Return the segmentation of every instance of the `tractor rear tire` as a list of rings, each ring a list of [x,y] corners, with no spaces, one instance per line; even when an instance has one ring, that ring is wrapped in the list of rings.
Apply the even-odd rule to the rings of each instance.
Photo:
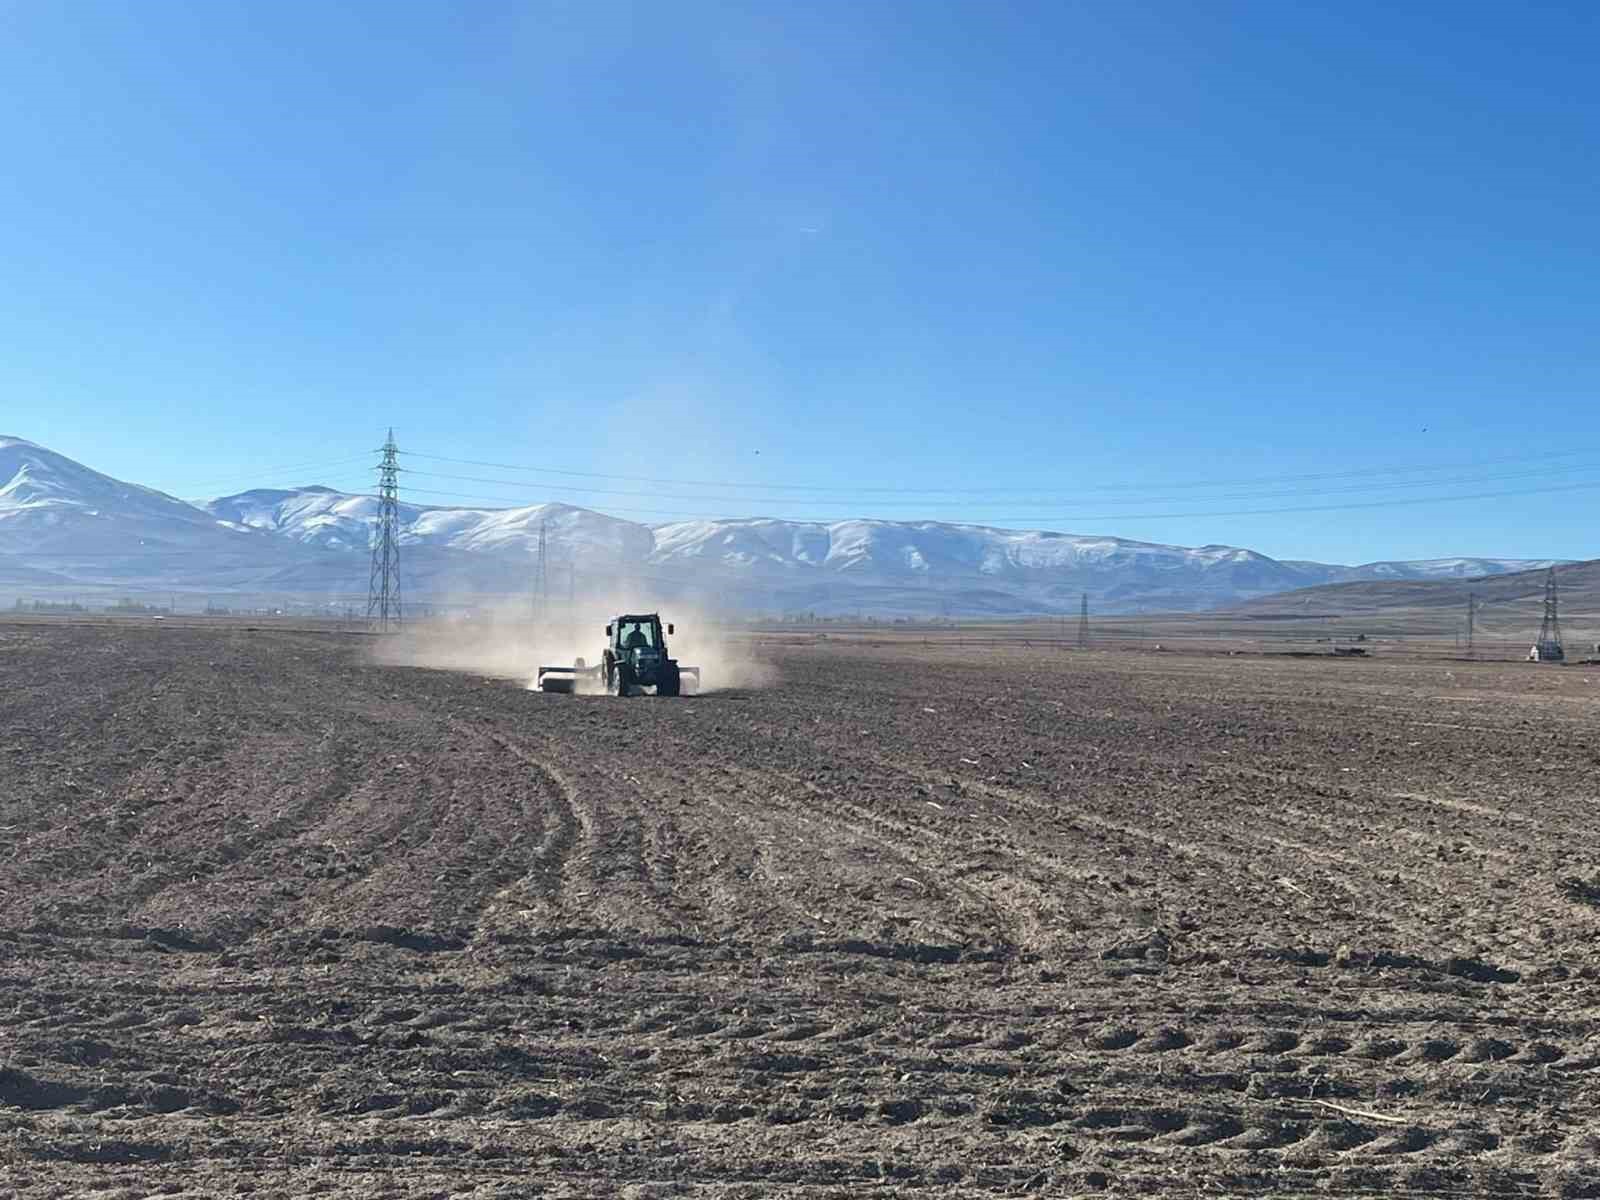
[[[681,686],[681,678],[675,662],[670,662],[663,666],[661,675],[657,685],[656,694],[663,697],[675,697],[680,694]]]

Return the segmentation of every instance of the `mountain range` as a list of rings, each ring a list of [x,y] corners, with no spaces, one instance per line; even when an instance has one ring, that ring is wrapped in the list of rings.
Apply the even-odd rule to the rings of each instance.
[[[638,594],[666,600],[688,599],[733,610],[902,615],[1002,615],[1075,612],[1085,592],[1096,611],[1189,611],[1226,606],[1311,586],[1367,581],[1396,582],[1475,578],[1550,566],[1553,560],[1454,558],[1345,565],[1281,560],[1233,546],[1182,547],[1117,538],[925,521],[844,520],[824,523],[755,518],[640,524],[560,502],[505,509],[400,504],[402,583],[408,598],[439,603],[525,597],[542,537],[552,590]],[[20,437],[0,437],[0,598],[155,593],[245,603],[275,600],[333,607],[364,604],[368,579],[368,540],[378,501],[318,486],[251,490],[196,503],[114,479]]]

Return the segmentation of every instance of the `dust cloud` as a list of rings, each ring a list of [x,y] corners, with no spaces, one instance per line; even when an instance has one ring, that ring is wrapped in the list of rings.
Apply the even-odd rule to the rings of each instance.
[[[579,657],[591,666],[598,662],[606,642],[604,627],[620,612],[656,612],[676,629],[668,638],[669,653],[684,667],[700,667],[700,693],[769,687],[777,682],[776,670],[761,657],[746,631],[722,616],[679,602],[635,596],[620,603],[606,603],[603,598],[553,606],[545,618],[535,619],[527,602],[494,606],[459,606],[462,615],[407,622],[397,634],[376,640],[371,656],[380,665],[423,667],[515,680],[533,689],[539,666],[571,667]]]

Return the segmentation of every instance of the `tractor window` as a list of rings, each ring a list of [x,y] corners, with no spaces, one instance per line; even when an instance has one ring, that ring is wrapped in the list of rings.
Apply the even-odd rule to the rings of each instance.
[[[619,644],[624,650],[642,647],[654,647],[653,629],[649,622],[624,622],[619,629]]]

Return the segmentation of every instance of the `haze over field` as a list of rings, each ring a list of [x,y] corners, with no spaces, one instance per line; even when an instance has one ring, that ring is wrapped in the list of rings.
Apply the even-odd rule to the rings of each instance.
[[[528,593],[531,565],[543,531],[552,593],[651,595],[716,611],[947,616],[1074,612],[1086,591],[1096,611],[1208,609],[1317,584],[1365,580],[1430,580],[1495,575],[1549,565],[1548,561],[1460,557],[1351,566],[1279,559],[1231,546],[1180,547],[1118,538],[929,521],[843,520],[825,523],[760,518],[686,521],[647,525],[561,502],[502,509],[400,505],[404,592],[413,602],[502,604]],[[20,596],[117,589],[215,597],[277,595],[340,606],[365,600],[367,551],[377,500],[328,488],[252,489],[196,504],[114,479],[21,438],[0,437],[0,586]]]

